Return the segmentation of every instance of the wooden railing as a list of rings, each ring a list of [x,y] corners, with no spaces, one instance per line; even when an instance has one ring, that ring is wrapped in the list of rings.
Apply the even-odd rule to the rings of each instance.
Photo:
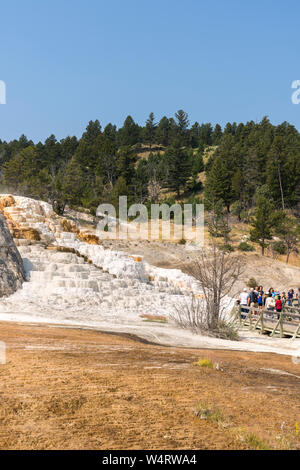
[[[286,336],[294,339],[300,336],[300,308],[298,307],[285,305],[281,313],[277,313],[276,310],[272,311],[255,307],[250,307],[237,305],[234,320],[239,323],[240,326],[249,326],[250,329],[260,329],[261,334],[268,333],[273,337],[278,330],[281,338]],[[242,309],[246,311],[242,313]]]

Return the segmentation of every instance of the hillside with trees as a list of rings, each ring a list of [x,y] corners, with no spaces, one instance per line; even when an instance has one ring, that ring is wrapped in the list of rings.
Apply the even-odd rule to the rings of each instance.
[[[259,124],[252,121],[245,124],[227,123],[223,130],[219,123],[213,127],[210,123],[190,123],[188,115],[181,109],[172,118],[162,117],[158,123],[152,111],[143,127],[138,125],[131,116],[127,116],[122,127],[109,123],[103,128],[98,120],[90,121],[80,139],[74,136],[68,136],[59,141],[52,134],[43,142],[34,143],[23,135],[18,139],[8,142],[0,140],[1,190],[49,201],[58,213],[62,215],[67,205],[73,208],[84,207],[94,213],[100,202],[117,204],[119,195],[127,195],[130,203],[143,203],[149,206],[154,202],[177,202],[204,203],[209,213],[209,230],[213,236],[223,237],[225,245],[229,242],[230,229],[228,220],[230,216],[249,225],[251,240],[260,244],[263,255],[267,241],[276,234],[280,239],[277,249],[289,256],[297,247],[299,232],[300,198],[300,135],[296,128],[287,122],[274,127],[265,116]]]

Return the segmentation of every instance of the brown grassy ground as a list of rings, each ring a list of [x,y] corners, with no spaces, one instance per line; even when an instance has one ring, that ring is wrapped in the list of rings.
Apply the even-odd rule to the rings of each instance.
[[[0,449],[7,449],[203,449],[292,448],[300,448],[300,439],[296,422],[300,423],[299,394],[300,379],[295,376],[278,374],[261,369],[270,368],[300,375],[300,365],[293,364],[289,357],[271,354],[167,348],[142,343],[129,338],[96,332],[45,326],[15,324],[2,322],[0,326],[0,339],[7,344],[7,364],[0,366]],[[193,365],[196,360],[206,358],[218,364],[219,369]]]

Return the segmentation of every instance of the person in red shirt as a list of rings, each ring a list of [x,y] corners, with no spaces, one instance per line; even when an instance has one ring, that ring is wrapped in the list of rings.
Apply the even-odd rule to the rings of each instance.
[[[277,317],[278,319],[280,318],[280,314],[282,311],[282,302],[281,297],[279,294],[278,297],[275,303],[277,313]]]

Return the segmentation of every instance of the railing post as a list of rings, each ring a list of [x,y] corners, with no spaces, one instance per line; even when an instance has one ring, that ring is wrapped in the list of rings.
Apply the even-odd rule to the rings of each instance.
[[[280,328],[280,336],[282,339],[284,335],[283,334],[283,314],[281,311],[280,316],[279,322]]]
[[[300,322],[298,327],[297,327],[293,336],[293,339],[296,339],[298,334],[299,332],[300,334]]]
[[[253,323],[252,318],[252,307],[249,307],[249,327],[251,330],[253,325],[251,324]]]
[[[261,319],[260,317],[261,323],[261,334],[264,334],[264,314],[262,309],[261,311]]]

